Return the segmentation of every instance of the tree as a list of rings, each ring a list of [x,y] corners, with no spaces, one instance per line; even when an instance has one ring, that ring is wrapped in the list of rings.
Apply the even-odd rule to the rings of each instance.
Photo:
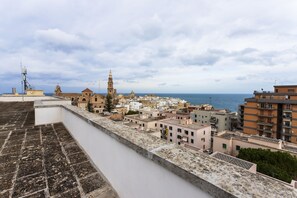
[[[93,112],[93,108],[91,103],[90,102],[89,100],[87,104],[87,109],[89,112]]]
[[[139,114],[139,111],[136,111],[130,110],[125,114],[128,115]]]
[[[244,149],[240,149],[239,154],[237,157],[251,162],[257,164],[257,171],[259,172],[284,181],[290,183],[292,179],[296,180],[297,178],[297,157],[293,156],[286,152],[279,152],[281,151],[274,152],[267,150],[262,149],[242,148]]]
[[[105,110],[109,112],[111,112],[114,108],[112,97],[110,94],[107,94],[105,104]]]

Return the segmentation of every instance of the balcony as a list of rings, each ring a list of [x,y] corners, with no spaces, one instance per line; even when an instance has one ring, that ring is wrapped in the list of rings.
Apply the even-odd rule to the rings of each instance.
[[[283,132],[282,135],[287,136],[292,136],[293,135],[292,132]]]
[[[258,106],[257,109],[262,110],[267,110],[271,111],[276,110],[275,108],[267,106]]]
[[[210,121],[211,122],[209,123],[214,125],[218,123],[218,122],[217,118],[213,117],[211,117]]]
[[[283,124],[283,126],[282,124],[283,128],[292,128],[292,126],[288,124]]]
[[[274,117],[274,115],[260,114],[258,114],[259,117],[263,117],[272,118]]]
[[[292,120],[292,116],[283,116],[283,120],[286,120],[291,121]]]
[[[271,126],[271,127],[275,124],[272,122],[268,122],[258,121],[257,124],[260,125],[267,126]]]
[[[283,110],[283,112],[292,112],[292,107],[285,107]]]
[[[65,128],[64,132],[55,131],[59,139],[66,141],[68,136],[64,134],[66,129],[72,138],[76,141],[77,146],[85,153],[88,158],[104,176],[108,180],[105,184],[110,186],[117,192],[119,197],[141,197],[145,198],[158,197],[230,197],[248,197],[250,194],[256,197],[260,197],[264,195],[268,197],[297,197],[297,191],[275,180],[259,175],[251,173],[244,169],[222,161],[198,152],[193,152],[188,150],[173,143],[169,143],[156,137],[141,133],[137,133],[130,128],[94,114],[85,111],[71,105],[59,104],[52,104],[46,105],[41,102],[37,104],[36,101],[32,125],[35,120],[35,125],[52,127],[57,123],[62,123]],[[44,178],[52,181],[40,186],[33,182],[40,178],[36,176],[35,180],[24,182],[22,186],[18,185],[7,190],[0,189],[1,195],[5,193],[13,193],[18,187],[22,188],[23,196],[37,196],[41,193],[48,192],[47,184],[54,184],[57,186],[71,182],[70,177],[63,177],[59,175],[53,178]],[[72,197],[76,196],[75,192],[85,196],[83,188],[69,190],[65,192],[66,185],[58,189],[65,191],[61,197]],[[64,144],[49,144],[55,149],[57,145],[63,150]],[[23,113],[24,109],[20,105],[16,111]],[[93,186],[86,183],[85,188],[92,190]],[[1,157],[0,165],[2,165],[4,158],[1,152],[0,159]],[[100,180],[94,180],[95,184],[100,186]],[[1,117],[7,113],[6,111],[0,111]],[[1,134],[4,125],[0,124]],[[93,193],[91,197],[100,197]],[[34,184],[34,189],[29,185],[25,184]],[[50,134],[47,140],[52,140]],[[69,150],[75,150],[74,148],[70,147]],[[11,180],[14,182],[19,180]],[[4,126],[11,127],[11,125]]]
[[[264,129],[263,131],[264,133],[268,133],[272,134],[274,131],[271,129]]]

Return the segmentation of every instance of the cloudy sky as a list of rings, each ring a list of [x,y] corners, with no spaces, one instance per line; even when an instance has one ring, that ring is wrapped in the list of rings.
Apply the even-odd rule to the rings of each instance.
[[[31,85],[37,89],[43,89],[47,92],[53,92],[56,84],[60,84],[63,92],[79,92],[87,86],[97,92],[106,92],[106,83],[109,70],[113,71],[114,85],[118,92],[129,92],[133,90],[139,93],[251,93],[262,88],[269,91],[274,84],[297,84],[297,0],[291,0],[220,0],[216,1],[202,0],[182,0],[176,1],[168,0],[90,0],[86,1],[70,0],[28,0],[24,1],[8,0],[1,0],[0,15],[0,93],[9,92],[13,86],[21,91],[20,61],[28,70],[28,78]]]

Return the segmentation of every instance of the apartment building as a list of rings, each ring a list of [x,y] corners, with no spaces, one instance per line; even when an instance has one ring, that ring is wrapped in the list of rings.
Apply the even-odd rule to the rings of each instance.
[[[190,115],[193,122],[195,123],[211,125],[212,133],[212,134],[216,134],[218,132],[226,130],[232,130],[231,125],[233,114],[225,110],[214,110],[210,111],[204,110],[194,110]]]
[[[263,136],[272,138],[281,139],[290,142],[297,143],[297,85],[279,85],[274,87],[274,92],[260,91],[262,92],[254,91],[254,97],[245,99],[244,110],[244,115],[243,132],[246,134],[250,134]]]
[[[184,119],[180,120],[176,119],[162,119],[164,120],[159,120],[157,124],[158,129],[161,133],[162,138],[167,140],[167,141],[176,143],[180,145],[183,145],[192,149],[197,150],[201,149],[204,150],[209,150],[211,147],[211,126],[206,124],[204,125],[196,123],[193,123],[191,119]]]
[[[237,124],[237,130],[243,131],[244,117],[244,105],[242,104],[238,106],[238,112],[237,121],[238,119]]]

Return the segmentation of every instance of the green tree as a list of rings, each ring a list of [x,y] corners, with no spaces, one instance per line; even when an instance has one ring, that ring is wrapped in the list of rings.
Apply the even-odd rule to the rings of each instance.
[[[274,152],[267,150],[262,149],[242,148],[244,149],[240,149],[239,154],[237,157],[254,163],[257,164],[257,171],[259,172],[284,181],[290,183],[292,179],[296,180],[297,178],[297,157],[293,156],[286,152],[279,152],[281,151]]]
[[[128,115],[139,114],[139,111],[136,111],[130,110],[125,114]]]
[[[110,94],[107,94],[105,101],[105,110],[109,112],[111,112],[114,108],[112,97]]]
[[[87,109],[89,112],[93,112],[93,107],[91,103],[90,102],[89,100],[87,104]]]

